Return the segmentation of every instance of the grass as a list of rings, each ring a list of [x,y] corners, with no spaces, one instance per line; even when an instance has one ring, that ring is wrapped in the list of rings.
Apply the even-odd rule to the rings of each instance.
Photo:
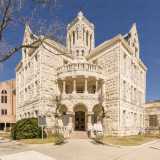
[[[42,140],[42,138],[32,139],[27,139],[15,140],[15,141],[27,144],[39,144],[52,143],[56,141],[56,138],[53,136],[45,138]],[[0,133],[0,137],[7,138],[7,139],[11,139],[10,135],[12,134],[10,132],[6,132],[4,133]]]
[[[160,135],[134,135],[136,136],[121,137],[104,137],[102,141],[112,144],[116,145],[127,146],[137,146],[154,140],[160,139]]]
[[[6,132],[4,133],[0,133],[0,137],[7,138],[7,139],[11,139],[10,134],[11,136],[11,132]]]
[[[46,137],[48,138],[44,138],[43,140],[39,138],[35,139],[26,139],[17,140],[15,141],[23,143],[28,144],[39,144],[52,143],[56,141],[56,138],[54,137]]]

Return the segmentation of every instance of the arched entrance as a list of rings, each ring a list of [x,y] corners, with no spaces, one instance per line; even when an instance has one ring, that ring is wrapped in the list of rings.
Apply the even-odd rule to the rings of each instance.
[[[74,114],[73,119],[73,130],[80,131],[85,131],[87,128],[87,111],[88,111],[86,106],[83,104],[79,103],[75,105],[73,109]]]
[[[82,131],[86,130],[85,129],[85,112],[81,111],[77,111],[79,112],[75,112],[75,130]]]

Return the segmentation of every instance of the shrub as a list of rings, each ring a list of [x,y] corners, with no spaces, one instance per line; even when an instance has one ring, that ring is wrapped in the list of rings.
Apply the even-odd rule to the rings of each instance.
[[[41,134],[42,132],[41,127],[38,126],[38,118],[34,118],[35,117],[31,118],[25,118],[18,121],[12,126],[11,131],[11,138],[14,139],[28,139],[37,138],[41,138]],[[44,130],[43,131],[44,133]]]

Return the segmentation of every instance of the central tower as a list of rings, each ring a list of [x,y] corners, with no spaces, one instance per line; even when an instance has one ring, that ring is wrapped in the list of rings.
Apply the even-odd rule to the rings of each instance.
[[[94,25],[91,23],[84,17],[82,12],[80,11],[78,14],[78,15],[71,23],[67,25],[67,43],[66,41],[67,47],[75,57],[76,58],[81,57],[81,58],[85,56],[90,53],[90,51],[94,49],[95,48],[94,35]]]

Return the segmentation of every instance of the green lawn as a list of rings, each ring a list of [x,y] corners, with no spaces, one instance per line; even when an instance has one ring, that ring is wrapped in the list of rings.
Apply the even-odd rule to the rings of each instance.
[[[160,135],[136,135],[136,136],[120,137],[104,137],[102,141],[104,141],[104,142],[116,145],[127,146],[136,146],[152,141],[158,139],[160,139]]]

